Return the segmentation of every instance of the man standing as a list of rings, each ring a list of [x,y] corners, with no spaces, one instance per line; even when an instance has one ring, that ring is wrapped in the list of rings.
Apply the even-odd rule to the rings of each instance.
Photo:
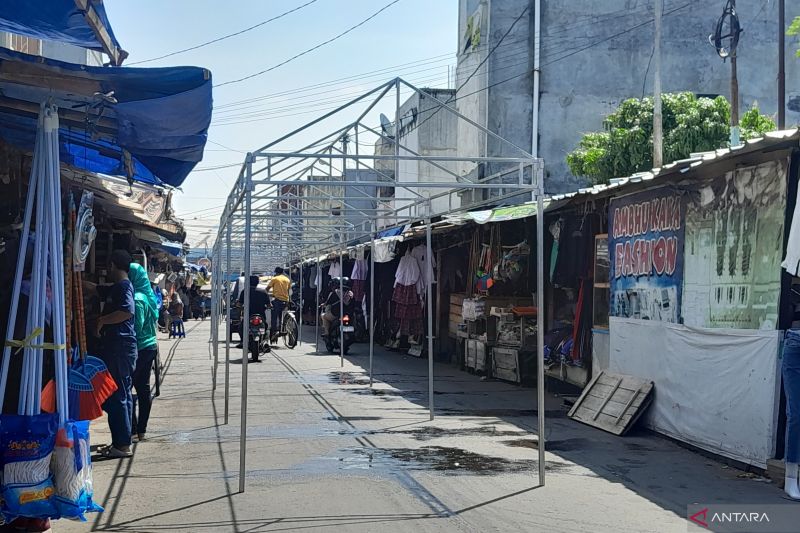
[[[105,292],[109,299],[104,309],[104,314],[98,318],[95,333],[102,338],[102,349],[101,356],[116,383],[118,388],[104,403],[102,407],[107,412],[112,438],[111,445],[101,450],[102,455],[113,458],[131,457],[131,422],[133,403],[131,390],[133,373],[137,357],[137,342],[134,324],[135,305],[133,287],[128,277],[128,271],[132,260],[130,254],[123,250],[116,250],[111,255],[110,279],[115,283],[109,288],[97,287],[102,297]]]
[[[282,267],[276,267],[274,271],[274,276],[268,283],[266,287],[267,294],[271,289],[274,298],[272,303],[271,324],[271,339],[274,343],[280,332],[280,325],[283,312],[290,300],[290,292],[291,282],[289,278],[285,275]]]
[[[150,381],[151,371],[158,349],[156,333],[157,327],[157,314],[158,304],[146,271],[139,263],[131,263],[129,271],[129,277],[134,289],[135,317],[135,328],[138,354],[132,380],[137,396],[138,411],[137,422],[137,427],[133,428],[140,441],[144,441],[152,404]]]

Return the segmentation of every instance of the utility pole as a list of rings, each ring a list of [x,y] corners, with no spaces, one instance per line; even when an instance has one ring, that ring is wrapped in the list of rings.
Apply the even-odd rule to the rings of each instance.
[[[655,12],[654,16],[655,24],[654,47],[655,72],[654,75],[654,94],[653,133],[653,168],[660,168],[663,164],[663,142],[662,119],[661,82],[661,44],[662,22],[663,0],[655,0]]]
[[[737,47],[733,47],[730,52],[731,64],[731,127],[730,142],[731,146],[736,146],[740,145],[739,119],[739,92],[737,66]],[[729,3],[732,12],[735,16],[736,10],[735,0],[730,0]],[[733,24],[733,16],[730,23]]]
[[[739,93],[737,67],[737,62],[736,51],[734,50],[731,55],[731,133],[730,142],[731,146],[737,146],[740,144],[739,125]]]
[[[785,129],[785,110],[786,104],[785,100],[786,96],[785,85],[785,35],[786,31],[785,22],[785,0],[779,0],[778,5],[778,99],[778,111],[777,115],[778,129]]]

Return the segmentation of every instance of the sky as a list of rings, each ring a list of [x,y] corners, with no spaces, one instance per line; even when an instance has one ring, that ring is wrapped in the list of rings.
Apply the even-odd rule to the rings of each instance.
[[[448,87],[448,72],[455,67],[458,0],[400,0],[373,19],[339,39],[271,71],[247,80],[214,88],[214,114],[203,160],[174,196],[174,206],[178,217],[183,219],[187,229],[187,242],[194,247],[210,234],[208,245],[212,245],[222,207],[247,151],[257,149],[354,97],[397,76],[424,87]],[[130,53],[125,66],[152,67],[186,65],[200,66],[211,70],[215,85],[235,80],[276,65],[339,34],[389,4],[389,0],[171,0],[106,0],[105,4],[114,32],[122,47]],[[133,64],[191,47],[262,22],[307,3],[297,11],[245,33],[208,46],[155,61]],[[377,123],[379,111],[393,114],[389,107],[378,106],[367,120]]]

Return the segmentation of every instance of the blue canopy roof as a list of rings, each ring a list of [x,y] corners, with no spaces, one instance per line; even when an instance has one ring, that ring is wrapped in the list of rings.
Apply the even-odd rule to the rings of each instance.
[[[104,47],[97,35],[96,30],[88,22],[84,12],[80,10],[74,0],[3,0],[0,4],[0,30],[35,38],[66,43],[94,50],[104,51]],[[119,45],[110,26],[102,0],[89,0],[88,3],[94,11],[114,45],[119,49]]]
[[[61,119],[60,141],[62,162],[93,172],[129,177],[144,183],[178,187],[202,158],[212,111],[212,80],[209,70],[197,67],[145,68],[105,67],[92,67],[67,63],[0,49],[0,137],[23,149],[33,150],[39,103],[52,98],[59,107]],[[8,101],[28,103],[28,107],[12,104]]]

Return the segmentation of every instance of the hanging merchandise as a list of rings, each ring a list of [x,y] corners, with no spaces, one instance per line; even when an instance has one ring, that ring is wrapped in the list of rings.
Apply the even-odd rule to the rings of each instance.
[[[552,283],[553,279],[556,267],[559,249],[559,243],[562,226],[561,218],[550,225],[549,230],[553,238],[553,240],[550,257],[549,278]]]
[[[77,215],[77,219],[75,225],[73,250],[74,248],[74,270],[82,273],[85,269],[85,263],[88,257],[92,244],[96,237],[97,233],[94,223],[93,210],[93,193],[85,191],[82,195]]]
[[[331,264],[329,270],[328,275],[332,278],[342,277],[342,265],[338,260]]]
[[[0,419],[0,454],[3,460],[2,501],[1,511],[6,522],[21,518],[58,518],[62,516],[81,518],[85,511],[99,510],[90,500],[80,499],[78,478],[82,476],[86,487],[86,470],[83,466],[73,472],[66,467],[68,456],[75,465],[73,427],[70,421],[69,365],[67,359],[67,313],[68,281],[65,275],[64,236],[62,228],[70,225],[62,219],[60,167],[58,145],[58,111],[53,105],[43,105],[41,109],[12,294],[11,306],[0,375],[0,413],[6,396],[11,356],[22,358],[17,415],[3,415]],[[14,338],[25,269],[28,241],[34,236],[31,269],[28,285],[28,306],[23,340]],[[46,352],[54,357],[55,376],[51,385],[43,387],[43,365]],[[66,512],[58,507],[57,498],[61,494],[74,510]],[[43,399],[55,409],[55,414],[42,414]],[[88,443],[88,432],[84,439]]]
[[[361,257],[355,260],[351,276],[352,288],[355,301],[360,302],[364,300],[366,293],[366,282],[369,272],[369,267],[367,262],[363,257],[363,248],[359,248]]]
[[[395,252],[397,244],[402,238],[391,238],[389,239],[383,239],[375,242],[373,252],[375,255],[374,263],[386,263],[392,261],[395,257]]]
[[[417,260],[408,252],[401,259],[396,272],[392,300],[396,303],[394,316],[400,323],[399,335],[418,335],[422,333],[422,322],[423,312],[416,286],[421,276]]]
[[[486,293],[494,284],[492,273],[492,253],[491,246],[483,244],[481,248],[481,253],[476,274],[477,281],[475,287],[477,292]]]
[[[93,502],[93,490],[89,427],[89,421],[79,422],[68,422],[64,428],[59,429],[52,458],[52,468],[55,491],[55,501],[58,512],[62,518],[75,519],[86,522],[85,512],[99,512],[104,510]]]
[[[530,253],[530,247],[525,240],[523,242],[507,249],[503,255],[499,263],[495,268],[495,274],[494,278],[499,281],[516,282],[521,278]]]
[[[0,427],[0,458],[3,464],[2,513],[7,523],[19,517],[36,518],[50,518],[59,516],[56,506],[53,479],[50,468],[58,425],[57,416],[48,414],[31,415],[4,415]]]
[[[419,244],[412,249],[411,254],[417,262],[420,270],[420,277],[417,283],[417,292],[423,299],[427,289],[427,282],[429,278],[434,285],[436,282],[434,271],[436,265],[436,260],[434,255],[428,259],[427,254],[427,246],[424,244]]]

